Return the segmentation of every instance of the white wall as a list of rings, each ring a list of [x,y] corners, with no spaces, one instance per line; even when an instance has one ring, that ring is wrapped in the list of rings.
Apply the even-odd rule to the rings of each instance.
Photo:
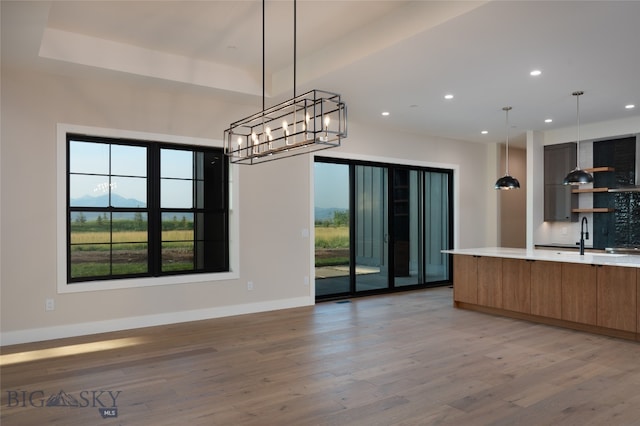
[[[56,199],[62,195],[56,192],[56,127],[58,123],[204,138],[221,138],[223,129],[232,121],[256,111],[259,105],[234,105],[227,102],[215,91],[140,79],[125,79],[115,73],[65,76],[3,66],[2,70],[0,194],[1,214],[0,328],[3,345],[38,340],[304,305],[314,304],[313,283],[305,285],[305,277],[312,277],[312,240],[303,233],[312,226],[312,159],[304,156],[253,166],[242,166],[240,170],[240,267],[238,280],[60,294],[56,290]],[[491,159],[491,146],[370,129],[357,123],[350,123],[349,137],[341,148],[323,153],[403,162],[451,166],[456,168],[456,245],[460,247],[496,245],[494,177],[495,163]],[[56,310],[45,312],[45,298],[55,298]],[[255,290],[247,291],[247,281],[254,281]]]
[[[184,90],[179,87],[161,88],[150,82],[137,84],[114,78],[75,78],[2,68],[2,218],[1,325],[3,344],[21,341],[208,317],[314,303],[311,288],[304,280],[310,271],[309,238],[302,237],[302,229],[308,228],[310,215],[308,159],[303,157],[241,170],[240,179],[240,268],[238,280],[66,294],[56,293],[56,198],[63,195],[56,192],[56,125],[61,122],[79,125],[198,137],[221,138],[224,126],[237,117],[253,112],[254,106],[231,105],[218,101],[211,91]],[[56,311],[44,312],[45,298],[55,298]],[[246,282],[254,281],[255,289],[248,292]]]

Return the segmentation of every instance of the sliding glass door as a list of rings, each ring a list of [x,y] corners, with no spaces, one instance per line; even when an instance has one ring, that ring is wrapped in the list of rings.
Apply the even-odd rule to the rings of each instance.
[[[408,286],[416,284],[420,281],[421,272],[420,268],[421,242],[422,221],[420,220],[422,213],[420,193],[420,173],[416,170],[395,168],[393,174],[393,217],[392,217],[394,232],[393,238],[394,280],[396,286]]]
[[[315,165],[315,235],[316,257],[316,297],[320,299],[386,292],[448,283],[450,275],[448,259],[440,250],[452,247],[451,171],[395,165],[317,158]]]
[[[423,234],[423,242],[424,252],[422,256],[423,279],[425,283],[436,283],[450,280],[450,256],[441,252],[441,250],[452,248],[453,244],[451,195],[452,194],[451,175],[439,172],[425,172],[422,190],[422,197],[425,201],[422,221],[424,225]]]
[[[315,259],[316,297],[335,295],[349,294],[351,290],[350,281],[350,265],[351,261],[350,250],[350,178],[349,165],[332,163],[316,162],[314,169],[316,186],[314,191],[315,237]]]
[[[389,287],[388,275],[389,271],[388,262],[388,170],[382,167],[355,165],[354,170],[355,177],[354,188],[354,219],[355,283],[355,292],[385,289]]]

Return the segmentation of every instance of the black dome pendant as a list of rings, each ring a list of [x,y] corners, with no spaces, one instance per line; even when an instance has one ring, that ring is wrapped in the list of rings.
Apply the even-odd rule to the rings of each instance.
[[[505,175],[497,180],[494,187],[497,190],[504,190],[519,189],[520,185],[518,180],[510,175],[508,170],[509,160],[509,148],[508,113],[512,108],[511,106],[507,106],[502,108],[506,113],[506,168]]]
[[[505,175],[497,180],[494,187],[495,189],[502,190],[519,189],[520,187],[519,181],[515,178],[509,175]]]
[[[564,185],[579,185],[591,183],[593,182],[593,176],[589,173],[583,170],[579,167],[580,149],[580,131],[579,108],[579,97],[585,93],[582,91],[576,91],[571,94],[576,97],[577,113],[577,142],[576,146],[577,154],[576,152],[577,159],[576,164],[576,168],[569,172],[564,179],[563,182]]]

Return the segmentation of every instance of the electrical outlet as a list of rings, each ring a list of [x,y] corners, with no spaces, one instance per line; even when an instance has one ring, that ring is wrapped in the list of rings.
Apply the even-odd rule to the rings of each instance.
[[[247,290],[250,291],[254,289],[254,283],[252,281],[248,281],[247,284]]]
[[[50,299],[50,298],[45,300],[45,310],[48,311],[54,311],[55,309],[55,303],[54,299]]]
[[[304,276],[304,285],[307,286],[308,286],[310,282],[309,277],[310,276]]]

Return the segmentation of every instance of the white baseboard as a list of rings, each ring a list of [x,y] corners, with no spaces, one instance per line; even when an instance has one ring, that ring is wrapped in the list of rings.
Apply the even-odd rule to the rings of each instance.
[[[316,302],[311,296],[271,301],[194,310],[174,312],[109,320],[49,327],[30,329],[0,333],[0,346],[10,345],[94,334],[146,327],[217,318],[229,316],[271,311],[312,305]]]

